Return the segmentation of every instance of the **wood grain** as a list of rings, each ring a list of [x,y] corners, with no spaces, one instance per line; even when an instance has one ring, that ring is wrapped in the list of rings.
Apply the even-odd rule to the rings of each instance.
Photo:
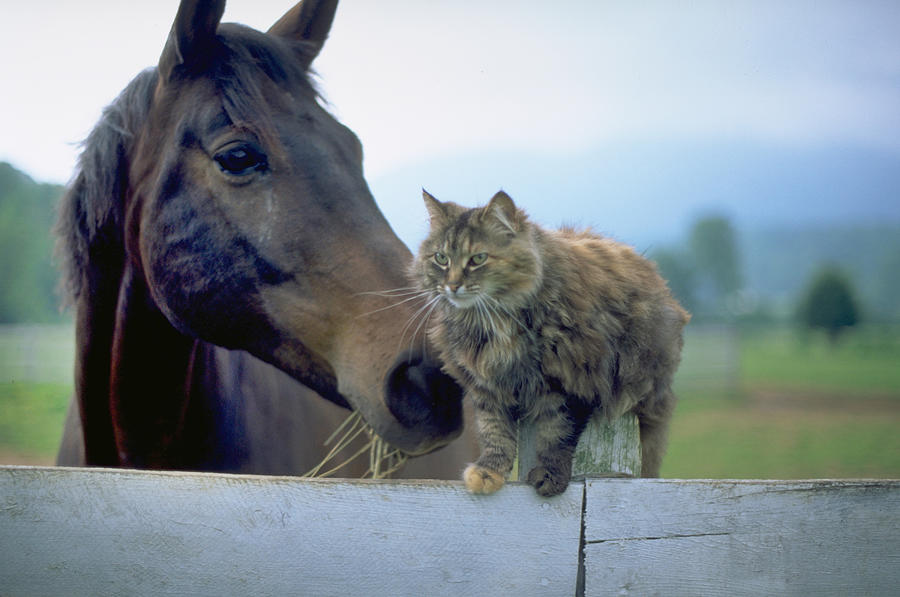
[[[153,473],[115,470],[1,467],[0,480],[0,595],[317,595],[572,595],[575,591],[584,485],[573,485],[566,493],[548,501],[539,498],[531,487],[513,485],[492,496],[470,496],[458,482],[353,482],[185,473]]]
[[[608,421],[600,416],[592,417],[581,436],[573,458],[573,477],[639,477],[641,473],[641,457],[639,428],[637,418],[634,414],[628,414],[613,421]],[[535,428],[533,424],[522,422],[518,429],[518,458],[511,480],[524,480],[529,472],[537,463],[535,443]]]
[[[896,595],[900,584],[900,481],[725,481],[589,480],[586,485],[585,534],[585,595],[609,595]]]
[[[530,486],[513,483],[491,496],[470,496],[459,482],[407,482],[318,480],[278,477],[0,466],[0,595],[366,595],[376,596],[422,595],[896,595],[900,582],[900,481],[684,481],[637,479],[592,479],[572,483],[564,495],[541,500]]]

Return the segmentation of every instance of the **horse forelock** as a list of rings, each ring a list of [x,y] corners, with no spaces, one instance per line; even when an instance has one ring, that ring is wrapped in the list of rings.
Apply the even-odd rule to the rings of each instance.
[[[224,24],[219,27],[218,38],[224,48],[223,59],[214,64],[210,74],[215,83],[225,111],[234,126],[251,130],[275,150],[280,146],[277,136],[277,129],[268,111],[260,108],[268,103],[263,84],[266,78],[295,97],[314,102],[321,97],[312,80],[312,73],[307,66],[317,51],[315,44],[273,37],[244,26],[235,24]]]
[[[73,304],[86,288],[85,278],[90,267],[92,249],[101,246],[107,251],[122,251],[124,202],[129,183],[128,173],[134,153],[133,146],[150,112],[158,79],[158,70],[154,67],[145,70],[133,79],[113,102],[105,108],[99,120],[83,143],[75,173],[60,204],[57,222],[55,255],[61,271],[61,291],[65,304]],[[261,75],[266,77],[281,87],[310,101],[321,99],[308,66],[318,49],[315,44],[275,38],[240,25],[222,24],[217,35],[223,52],[202,76],[212,80],[223,109],[235,127],[250,129],[277,149],[277,129],[269,113],[260,107],[266,104]]]

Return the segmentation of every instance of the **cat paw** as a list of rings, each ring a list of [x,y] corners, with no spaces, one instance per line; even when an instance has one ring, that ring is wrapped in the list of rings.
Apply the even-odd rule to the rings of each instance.
[[[480,494],[491,494],[503,487],[505,480],[503,475],[495,471],[480,466],[476,464],[470,464],[465,470],[463,474],[463,479],[467,488],[471,493]]]
[[[559,473],[555,473],[543,466],[539,466],[532,469],[529,473],[527,478],[527,482],[534,487],[539,495],[546,497],[557,495],[565,491],[569,483],[570,475],[566,475]]]

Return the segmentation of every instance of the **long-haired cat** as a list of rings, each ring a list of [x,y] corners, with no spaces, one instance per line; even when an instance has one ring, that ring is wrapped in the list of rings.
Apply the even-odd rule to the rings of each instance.
[[[570,481],[573,451],[590,416],[598,410],[611,419],[632,410],[638,416],[641,438],[643,476],[658,476],[675,398],[670,385],[680,359],[683,328],[690,318],[673,297],[653,264],[624,245],[583,230],[545,230],[528,219],[505,192],[498,192],[485,207],[469,209],[450,202],[442,202],[422,191],[430,217],[430,231],[410,269],[416,286],[435,302],[428,333],[443,360],[445,370],[461,384],[475,408],[480,457],[466,468],[463,478],[470,492],[491,493],[502,487],[516,456],[517,421],[523,417],[535,421],[538,464],[526,478],[545,497],[563,492]]]

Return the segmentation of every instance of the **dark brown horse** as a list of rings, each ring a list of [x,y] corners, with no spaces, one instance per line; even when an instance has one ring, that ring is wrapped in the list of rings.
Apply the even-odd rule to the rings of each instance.
[[[157,67],[139,74],[106,111],[86,142],[77,174],[60,207],[59,250],[76,319],[75,393],[58,460],[66,464],[301,474],[318,462],[326,451],[322,442],[353,408],[387,442],[412,454],[427,454],[456,438],[464,427],[460,391],[405,329],[415,310],[371,292],[407,286],[403,272],[411,256],[379,211],[363,178],[358,138],[321,107],[307,72],[330,30],[337,2],[305,0],[293,8],[265,34],[239,25],[221,24],[225,1],[183,0]],[[472,451],[471,441],[459,441],[408,463],[406,475],[455,477]],[[347,475],[361,474],[369,462],[342,471]]]

